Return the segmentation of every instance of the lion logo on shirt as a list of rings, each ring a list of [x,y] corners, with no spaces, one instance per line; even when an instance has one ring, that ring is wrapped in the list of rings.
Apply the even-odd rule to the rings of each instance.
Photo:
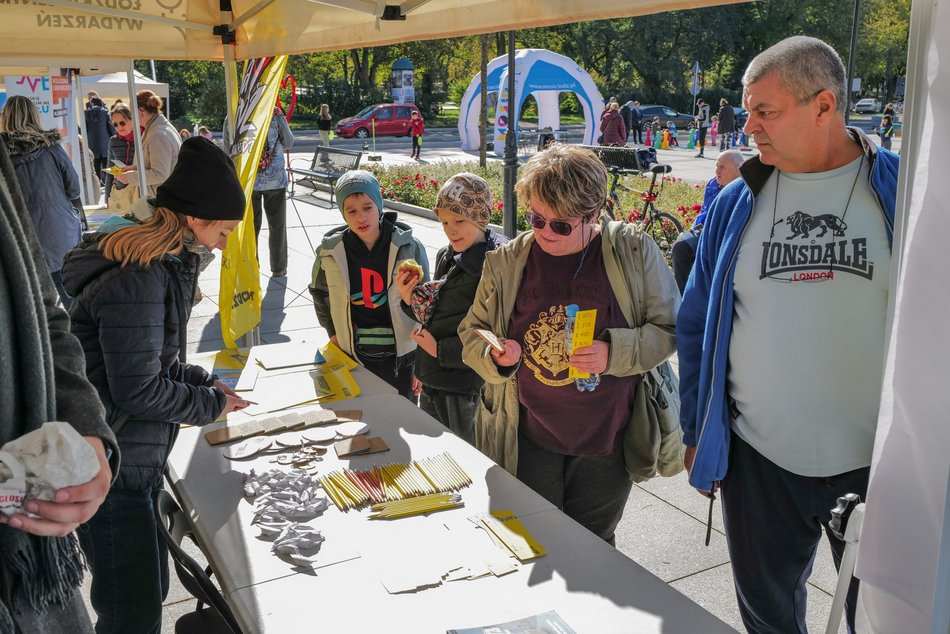
[[[786,239],[790,240],[798,237],[809,238],[809,232],[817,229],[821,231],[814,237],[819,238],[825,236],[830,229],[833,236],[844,236],[847,226],[842,219],[832,214],[822,214],[813,216],[801,211],[796,211],[785,219],[792,232]]]

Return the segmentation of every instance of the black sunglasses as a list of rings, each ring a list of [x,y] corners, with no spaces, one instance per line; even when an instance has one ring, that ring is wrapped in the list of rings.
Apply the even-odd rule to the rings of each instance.
[[[527,221],[534,229],[542,230],[548,224],[553,232],[561,236],[570,236],[575,226],[563,220],[546,220],[533,212],[529,212],[525,215]],[[582,223],[585,221],[582,218]]]

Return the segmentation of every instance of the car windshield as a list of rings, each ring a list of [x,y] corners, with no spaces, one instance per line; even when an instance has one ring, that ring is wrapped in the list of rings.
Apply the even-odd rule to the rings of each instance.
[[[375,109],[375,105],[371,106],[368,106],[355,115],[354,114],[354,118],[363,118],[367,116],[371,112]]]

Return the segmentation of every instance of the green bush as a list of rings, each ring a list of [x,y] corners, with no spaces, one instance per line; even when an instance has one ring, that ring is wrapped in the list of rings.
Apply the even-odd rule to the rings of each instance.
[[[441,185],[452,176],[463,171],[476,174],[486,179],[494,196],[492,223],[502,225],[504,185],[503,167],[500,161],[491,161],[485,169],[480,168],[477,162],[461,162],[442,161],[421,165],[398,165],[394,166],[372,165],[367,168],[380,180],[384,198],[429,209],[435,206],[437,193]],[[688,229],[699,212],[703,195],[703,185],[691,183],[673,176],[664,176],[663,186],[655,203],[658,209],[669,213],[681,219],[684,229]],[[639,193],[621,191],[620,196],[622,213],[615,214],[630,222],[638,221],[644,204]],[[630,176],[624,182],[629,187],[642,191],[649,187],[649,178]],[[527,211],[524,201],[518,200],[517,226],[520,231],[529,228],[523,216]]]

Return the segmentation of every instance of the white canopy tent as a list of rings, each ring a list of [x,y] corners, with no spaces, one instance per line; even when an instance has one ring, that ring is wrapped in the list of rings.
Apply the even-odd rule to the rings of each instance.
[[[129,87],[127,71],[101,75],[79,76],[80,91],[84,98],[89,91],[96,91],[108,108],[116,98],[120,98],[127,104],[132,103]],[[152,91],[167,103],[169,99],[169,84],[155,81],[136,71],[135,76],[135,85],[138,90],[148,89]]]
[[[895,255],[895,282],[891,299],[895,307],[882,406],[882,419],[872,476],[872,500],[865,523],[866,541],[874,546],[859,550],[858,574],[868,577],[867,602],[878,617],[869,619],[866,632],[948,632],[950,571],[950,508],[946,501],[950,463],[946,436],[933,433],[947,426],[948,341],[943,324],[948,304],[945,275],[940,260],[947,232],[947,183],[940,170],[946,163],[946,146],[939,143],[937,122],[950,120],[950,88],[939,62],[948,55],[950,0],[914,0],[913,5],[911,50],[907,93],[911,98],[905,122]],[[230,0],[231,11],[222,11],[220,0],[179,0],[175,3],[142,3],[140,9],[109,8],[70,0],[44,0],[42,4],[5,4],[0,25],[0,57],[35,57],[70,59],[77,50],[87,57],[115,59],[134,51],[136,58],[234,60],[277,54],[344,49],[618,17],[731,3],[720,0],[391,0],[392,4],[370,0]],[[906,527],[923,525],[922,530],[906,531]],[[60,66],[79,66],[78,61]]]

